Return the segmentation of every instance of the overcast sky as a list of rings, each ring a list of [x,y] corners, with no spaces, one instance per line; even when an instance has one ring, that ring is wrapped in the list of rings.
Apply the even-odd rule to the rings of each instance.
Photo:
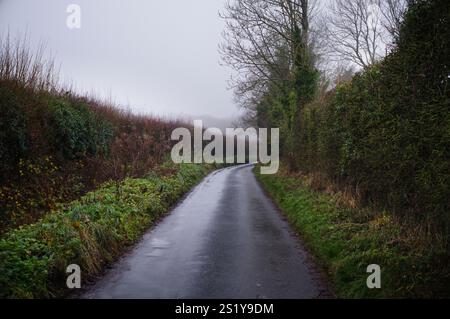
[[[218,15],[224,4],[224,0],[70,0],[0,0],[0,33],[5,34],[9,28],[10,35],[23,34],[26,29],[33,47],[40,41],[44,42],[61,66],[62,75],[66,81],[70,79],[82,90],[94,91],[99,95],[106,96],[110,94],[121,104],[130,107],[133,111],[163,115],[206,115],[224,118],[236,116],[238,112],[232,101],[232,92],[227,90],[227,81],[231,74],[230,69],[219,65],[220,57],[217,50],[224,25]],[[69,29],[66,25],[68,14],[66,10],[68,5],[73,3],[81,6],[81,29]]]

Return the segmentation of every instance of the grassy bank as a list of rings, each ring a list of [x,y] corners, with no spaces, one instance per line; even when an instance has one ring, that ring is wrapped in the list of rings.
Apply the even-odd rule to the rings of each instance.
[[[0,240],[0,298],[47,298],[64,296],[68,292],[65,286],[67,276],[66,267],[71,264],[77,264],[81,267],[83,280],[99,273],[104,265],[114,260],[124,249],[132,244],[163,214],[185,193],[201,180],[212,169],[198,165],[183,165],[175,167],[163,166],[151,174],[139,179],[126,179],[121,182],[109,182],[78,200],[55,210],[36,223],[23,226],[4,235]]]
[[[291,176],[282,172],[276,175],[260,175],[259,170],[255,170],[259,180],[287,216],[309,248],[327,272],[338,298],[383,298],[440,297],[449,296],[450,279],[448,267],[448,254],[444,247],[440,247],[437,242],[427,240],[418,229],[403,225],[389,214],[353,208],[339,200],[339,196],[312,191],[307,185],[306,179],[300,176]],[[369,264],[378,264],[381,268],[381,289],[368,289],[366,283],[368,275],[366,269]]]

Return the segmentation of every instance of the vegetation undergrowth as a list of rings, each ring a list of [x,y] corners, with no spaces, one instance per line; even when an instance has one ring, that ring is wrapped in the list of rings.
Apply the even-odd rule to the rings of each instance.
[[[83,280],[98,274],[104,265],[114,260],[128,246],[132,244],[163,214],[185,193],[196,184],[211,170],[212,166],[185,164],[176,167],[165,164],[143,178],[134,179],[128,178],[122,181],[111,181],[71,203],[60,207],[47,215],[36,223],[22,226],[5,234],[0,240],[0,298],[48,298],[64,296],[68,291],[65,287],[67,275],[66,267],[71,264],[78,264],[81,268]]]
[[[114,102],[100,99],[88,94],[84,94],[58,82],[58,73],[53,67],[53,59],[45,59],[42,51],[35,52],[29,49],[26,39],[20,40],[8,38],[0,38],[0,235],[19,226],[35,222],[41,218],[49,211],[54,210],[59,203],[68,203],[97,188],[104,183],[110,180],[120,181],[127,177],[139,178],[165,161],[174,143],[170,139],[171,133],[175,128],[187,126],[182,122],[149,115],[135,114],[118,106]]]
[[[450,276],[448,267],[448,255],[444,247],[437,245],[437,242],[431,242],[406,225],[402,224],[390,214],[367,209],[353,208],[340,202],[337,194],[328,194],[312,190],[308,185],[306,179],[298,175],[290,175],[284,171],[274,175],[261,175],[257,168],[255,172],[265,189],[269,192],[299,233],[308,247],[328,273],[337,296],[343,298],[408,298],[417,297],[421,298],[450,296]],[[381,289],[368,289],[366,282],[368,275],[367,266],[371,264],[378,264],[381,268]]]

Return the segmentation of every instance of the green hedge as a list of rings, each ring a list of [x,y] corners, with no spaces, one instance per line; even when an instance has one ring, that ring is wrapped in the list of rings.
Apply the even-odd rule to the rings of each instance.
[[[127,179],[122,182],[111,182],[65,207],[51,213],[35,224],[24,226],[8,233],[0,239],[0,298],[39,298],[58,297],[67,292],[64,288],[67,274],[64,272],[69,264],[77,264],[81,266],[83,278],[88,278],[98,273],[104,264],[110,262],[122,252],[125,247],[135,242],[147,228],[185,193],[205,176],[209,170],[206,166],[192,165],[182,165],[176,172],[169,175],[153,174],[141,179]]]
[[[109,143],[114,134],[113,125],[95,113],[85,104],[81,102],[71,101],[58,98],[51,98],[48,104],[52,111],[50,118],[53,146],[56,151],[61,151],[65,158],[71,159],[81,155],[94,155],[106,153],[108,150]]]
[[[384,61],[356,75],[351,81],[340,86],[322,101],[317,101],[304,108],[301,118],[299,148],[299,161],[302,169],[311,172],[317,171],[325,172],[330,178],[354,189],[366,203],[372,203],[395,212],[402,217],[408,217],[436,225],[449,235],[450,215],[450,99],[450,8],[447,0],[429,1],[417,1],[410,9],[405,19],[398,46]]]
[[[77,158],[93,157],[102,154],[107,154],[117,128],[104,117],[83,101],[65,96],[59,96],[44,92],[38,94],[21,87],[17,87],[10,83],[0,81],[0,160],[2,164],[0,168],[0,176],[4,179],[10,179],[17,175],[17,166],[20,159],[32,159],[44,155],[61,155],[61,160],[71,160]]]

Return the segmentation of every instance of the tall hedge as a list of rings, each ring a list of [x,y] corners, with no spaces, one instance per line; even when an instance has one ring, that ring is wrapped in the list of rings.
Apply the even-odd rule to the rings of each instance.
[[[393,211],[400,216],[429,221],[449,233],[450,217],[450,26],[450,7],[447,0],[417,1],[407,12],[396,48],[384,61],[356,75],[351,81],[340,86],[323,100],[312,103],[302,111],[300,139],[300,165],[303,170],[325,172],[329,177],[358,191],[363,199]]]

